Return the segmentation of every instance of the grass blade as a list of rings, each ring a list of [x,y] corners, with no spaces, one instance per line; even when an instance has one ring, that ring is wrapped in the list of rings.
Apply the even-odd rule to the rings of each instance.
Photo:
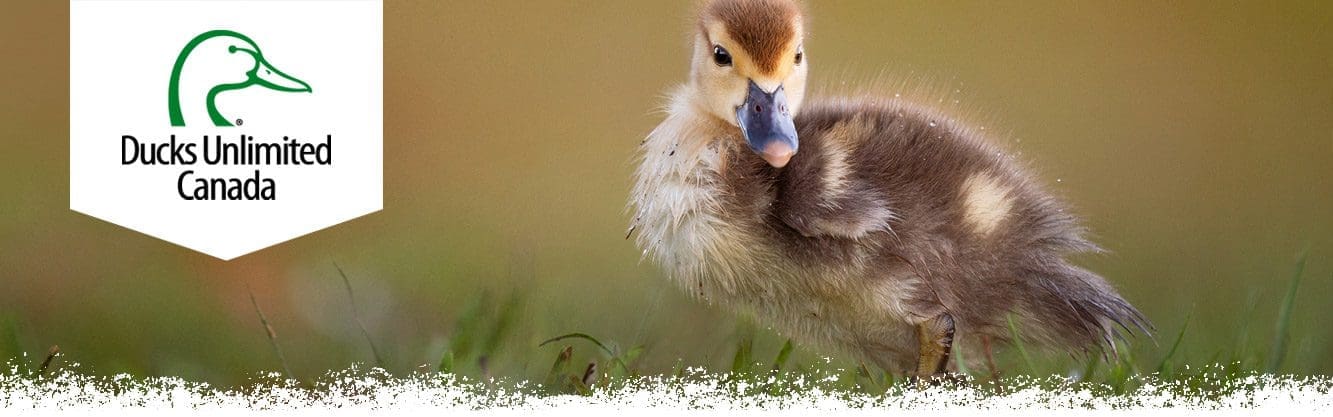
[[[572,346],[566,346],[557,356],[550,369],[545,380],[545,384],[548,389],[556,389],[555,384],[560,381],[567,372],[572,356]]]
[[[854,378],[861,390],[866,393],[878,395],[886,391],[888,387],[880,383],[874,375],[864,363],[860,363],[856,369],[854,374]]]
[[[349,279],[341,267],[335,261],[333,265],[341,277],[345,286],[353,316],[354,321],[367,341],[377,365],[380,369],[387,369],[386,365],[381,355],[370,334],[367,330],[360,318],[359,310],[356,303],[353,290]]]
[[[731,371],[734,373],[748,372],[752,364],[753,338],[747,336],[740,339],[737,343],[737,348],[733,360]]]
[[[773,363],[772,371],[781,371],[789,359],[790,355],[793,350],[793,344],[789,338],[783,345]]]
[[[24,357],[23,351],[19,337],[18,327],[16,321],[11,317],[6,317],[4,321],[0,323],[0,360],[5,360],[14,359],[16,364],[24,364],[17,359]]]
[[[266,317],[259,306],[255,297],[251,290],[249,296],[256,314],[259,318],[271,347],[274,351],[282,366],[287,378],[295,380],[293,375],[286,359],[276,340],[276,334]]]
[[[523,295],[517,292],[513,292],[502,306],[501,306],[490,333],[487,338],[483,341],[479,354],[485,356],[491,356],[497,351],[501,344],[511,332],[521,312],[524,298]]]
[[[1193,310],[1191,310],[1184,321],[1175,341],[1167,353],[1162,359],[1156,369],[1157,374],[1161,374],[1165,372],[1166,368],[1176,353],[1181,344],[1193,314]]]
[[[1239,317],[1240,328],[1235,339],[1235,348],[1228,354],[1231,362],[1238,361],[1247,362],[1250,346],[1250,337],[1251,323],[1255,321],[1253,318],[1258,304],[1259,296],[1257,291],[1252,290],[1247,293],[1245,312]],[[1217,363],[1216,357],[1209,363]]]
[[[454,368],[454,354],[452,350],[446,349],[442,356],[437,368],[439,372],[444,373],[452,373]]]
[[[48,354],[44,360],[41,364],[38,370],[38,374],[44,374],[50,367],[53,363],[54,359],[62,353],[58,345],[54,345],[48,350]]]
[[[971,376],[971,372],[966,363],[963,350],[961,344],[961,338],[955,340],[951,347],[951,354],[959,372],[960,373],[966,376]]]
[[[542,342],[537,346],[541,347],[553,342],[571,338],[583,339],[592,342],[610,357],[615,362],[626,369],[630,369],[618,355],[596,338],[584,333],[575,332],[555,337]]]
[[[554,342],[566,339],[573,338],[583,339],[592,342],[604,352],[611,356],[615,356],[614,352],[597,339],[587,334],[575,332],[555,337],[542,342],[537,347],[541,347]]]
[[[473,356],[474,350],[478,349],[478,333],[481,332],[480,325],[485,315],[485,311],[490,304],[490,293],[483,291],[481,295],[472,299],[455,320],[454,326],[449,341],[449,350],[453,352],[457,363],[470,363]]]
[[[1013,343],[1030,374],[1035,374],[1036,372],[1034,362],[1027,351],[1018,330],[1017,325],[1012,314],[1007,315],[1007,322],[1011,335],[1013,339]]]
[[[1098,368],[1098,366],[1101,362],[1100,358],[1094,355],[1087,355],[1087,362],[1082,372],[1081,382],[1087,382],[1091,381]]]
[[[1267,371],[1271,373],[1277,372],[1285,358],[1289,336],[1291,316],[1301,277],[1304,271],[1308,254],[1308,248],[1298,258],[1296,270],[1290,281],[1287,293],[1280,308],[1278,321]]]
[[[638,357],[642,355],[645,350],[644,346],[637,346],[630,349],[620,356],[619,366],[614,367],[610,370],[620,376],[634,376],[636,372],[624,365],[629,363],[633,363]]]

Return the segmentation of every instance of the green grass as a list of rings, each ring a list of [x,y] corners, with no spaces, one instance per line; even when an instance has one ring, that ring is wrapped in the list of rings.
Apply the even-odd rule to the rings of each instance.
[[[1270,359],[1267,369],[1268,373],[1275,373],[1280,369],[1287,352],[1287,345],[1289,340],[1290,324],[1293,310],[1301,278],[1304,273],[1306,263],[1308,256],[1308,249],[1299,256],[1296,266],[1296,270],[1291,279],[1287,292],[1280,309],[1274,339],[1271,345],[1273,350],[1270,354]]]
[[[999,355],[1002,376],[981,375],[965,366],[964,349],[954,349],[953,360],[960,365],[957,372],[973,383],[1000,390],[1015,378],[1060,375],[1059,380],[1101,387],[1107,395],[1119,395],[1135,391],[1147,381],[1176,381],[1191,389],[1205,389],[1217,382],[1202,375],[1222,375],[1222,379],[1281,371],[1291,337],[1291,322],[1307,256],[1303,255],[1298,258],[1274,324],[1274,337],[1263,353],[1266,361],[1235,361],[1220,363],[1215,356],[1207,361],[1188,361],[1181,353],[1194,319],[1192,311],[1186,313],[1178,329],[1171,333],[1170,343],[1158,347],[1147,338],[1131,339],[1141,342],[1141,347],[1119,341],[1114,355],[1093,355],[1080,361],[1061,360],[1057,355],[1040,355],[1026,346],[1013,316],[1008,318],[1010,335],[1015,341],[1009,349]],[[735,331],[730,366],[719,370],[730,381],[755,383],[803,376],[834,381],[833,386],[851,392],[882,394],[911,386],[909,380],[864,364],[839,364],[824,360],[796,361],[798,347],[789,339],[770,350],[764,350],[757,341],[760,335],[751,320],[741,319]],[[539,358],[538,363],[549,363],[541,380],[546,393],[584,394],[655,373],[640,367],[639,359],[654,353],[648,345],[624,348],[618,343],[589,334],[576,332],[547,338],[532,349],[516,349]],[[477,329],[508,329],[513,316],[505,313],[510,307],[479,314],[479,304],[465,310],[455,325],[459,337],[465,339]],[[676,365],[661,375],[681,378],[691,372],[683,361],[676,361]],[[447,350],[440,363],[455,363],[458,350]],[[495,342],[487,344],[486,353],[493,352],[500,344]],[[597,370],[591,378],[587,373],[589,368]],[[772,392],[781,392],[783,388],[769,387]],[[485,304],[490,297],[482,297],[480,303]],[[463,372],[468,377],[481,375]]]
[[[28,372],[31,366],[24,358],[25,353],[21,343],[18,327],[16,320],[11,317],[4,317],[0,319],[0,358],[8,358],[15,364],[17,372]]]
[[[644,359],[659,355],[650,345],[627,344],[583,332],[548,335],[529,335],[519,323],[525,312],[527,295],[519,290],[498,296],[486,291],[461,308],[454,322],[446,324],[450,335],[436,362],[407,372],[385,373],[388,377],[405,377],[432,374],[481,381],[533,381],[525,388],[539,393],[587,395],[650,378],[666,378],[680,381],[713,376],[736,387],[777,396],[802,390],[796,380],[818,380],[826,388],[841,392],[877,395],[890,394],[915,387],[912,381],[865,364],[825,360],[789,341],[758,330],[752,320],[740,319],[733,335],[729,368],[707,370],[672,357],[669,371],[646,365]],[[1187,312],[1166,345],[1159,346],[1139,337],[1140,345],[1132,346],[1124,342],[1117,346],[1117,354],[1076,359],[1044,354],[1026,345],[1013,316],[1007,318],[1010,335],[1015,342],[997,355],[1000,376],[966,367],[965,349],[955,348],[952,358],[963,381],[999,394],[1035,378],[1042,384],[1084,384],[1100,395],[1125,395],[1149,384],[1176,384],[1183,390],[1205,393],[1222,388],[1222,382],[1293,368],[1288,359],[1293,330],[1292,323],[1308,256],[1300,255],[1276,313],[1272,340],[1251,359],[1243,339],[1231,353],[1220,350],[1213,357],[1188,359],[1181,353],[1193,329],[1194,312]],[[18,324],[14,320],[0,317],[0,352],[11,358],[11,370],[35,375],[46,353],[23,355]],[[273,350],[272,365],[305,387],[317,387],[322,375],[294,375],[259,302],[250,297],[263,335]],[[392,358],[384,356],[356,310],[352,278],[335,266],[353,310],[352,321],[371,349],[366,361],[392,370]],[[1238,328],[1239,337],[1248,337],[1250,323]]]

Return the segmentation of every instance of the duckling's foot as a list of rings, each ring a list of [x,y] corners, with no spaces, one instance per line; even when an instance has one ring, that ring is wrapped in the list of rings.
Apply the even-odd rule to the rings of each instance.
[[[951,351],[954,335],[954,319],[947,313],[943,313],[916,325],[919,345],[919,355],[916,375],[922,377],[926,377],[944,373]]]

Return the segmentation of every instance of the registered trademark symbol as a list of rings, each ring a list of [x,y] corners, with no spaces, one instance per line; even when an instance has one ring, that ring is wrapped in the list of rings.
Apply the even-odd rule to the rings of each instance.
[[[244,125],[243,124],[243,120],[241,119],[236,119],[235,125],[238,126]]]

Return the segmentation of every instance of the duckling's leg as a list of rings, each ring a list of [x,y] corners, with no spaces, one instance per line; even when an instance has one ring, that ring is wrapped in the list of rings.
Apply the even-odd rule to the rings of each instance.
[[[925,377],[944,373],[950,355],[955,331],[954,321],[948,313],[943,313],[917,325],[917,331],[919,346],[919,357],[917,367],[917,377]]]
[[[992,379],[999,380],[1000,374],[998,369],[993,360],[993,354],[990,335],[982,335],[981,339],[983,343],[985,358],[986,356],[986,363]]]

